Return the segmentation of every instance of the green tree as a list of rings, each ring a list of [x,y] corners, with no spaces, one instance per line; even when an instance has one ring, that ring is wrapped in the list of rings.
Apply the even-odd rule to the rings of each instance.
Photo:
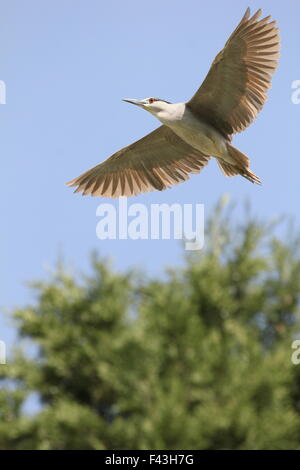
[[[276,237],[270,224],[263,223],[248,215],[243,224],[234,223],[228,210],[220,204],[215,210],[207,228],[205,249],[187,256],[183,267],[167,271],[165,279],[143,279],[134,271],[121,274],[114,271],[106,261],[93,257],[93,275],[79,280],[60,267],[50,281],[35,284],[36,305],[14,311],[21,338],[29,340],[34,346],[33,351],[19,348],[5,366],[0,366],[0,449],[300,449],[300,367],[291,362],[291,344],[299,332],[300,263],[299,238],[294,236]],[[23,412],[24,402],[31,393],[37,393],[41,404],[41,410],[31,416]]]

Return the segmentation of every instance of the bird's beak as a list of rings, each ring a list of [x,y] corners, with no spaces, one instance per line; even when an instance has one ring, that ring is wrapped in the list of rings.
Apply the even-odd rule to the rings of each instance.
[[[123,99],[123,101],[139,106],[144,106],[146,104],[144,100],[130,99]]]

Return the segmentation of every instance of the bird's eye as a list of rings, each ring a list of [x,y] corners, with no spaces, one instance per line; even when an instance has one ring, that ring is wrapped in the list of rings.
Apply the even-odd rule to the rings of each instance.
[[[156,101],[155,98],[149,98],[148,102],[149,100],[149,104],[151,104]]]

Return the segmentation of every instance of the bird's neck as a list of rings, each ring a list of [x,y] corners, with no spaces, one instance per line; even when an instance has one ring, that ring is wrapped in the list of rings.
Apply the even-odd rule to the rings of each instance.
[[[155,115],[162,123],[167,124],[172,122],[181,120],[184,114],[185,110],[185,103],[175,103],[173,104],[169,103],[165,103],[162,107]]]

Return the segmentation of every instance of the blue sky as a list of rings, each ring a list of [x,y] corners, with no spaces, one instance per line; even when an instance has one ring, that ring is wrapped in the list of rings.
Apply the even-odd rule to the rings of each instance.
[[[96,209],[101,200],[73,194],[65,182],[98,163],[123,146],[127,145],[155,128],[158,124],[150,114],[121,101],[123,97],[141,98],[148,96],[157,96],[173,102],[187,100],[203,80],[215,55],[219,51],[249,5],[253,11],[261,7],[265,15],[270,14],[278,21],[282,39],[282,55],[265,108],[253,125],[234,139],[234,145],[251,157],[251,169],[262,178],[264,184],[260,188],[239,177],[226,179],[220,172],[215,161],[211,162],[202,174],[194,176],[186,183],[164,192],[151,192],[128,201],[146,203],[204,203],[207,213],[222,194],[227,193],[236,201],[250,200],[254,212],[266,218],[285,213],[292,214],[299,222],[299,130],[300,106],[291,103],[292,81],[300,79],[299,54],[299,32],[300,1],[275,2],[270,0],[209,0],[119,1],[81,0],[0,0],[0,79],[6,83],[6,105],[0,105],[1,193],[0,203],[1,225],[0,233],[1,281],[0,312],[0,338],[11,344],[14,330],[7,314],[14,306],[26,304],[32,300],[32,294],[26,285],[27,281],[47,277],[53,268],[59,253],[77,271],[88,270],[89,254],[93,249],[112,258],[117,269],[135,265],[152,273],[161,273],[165,266],[179,264],[183,258],[179,241],[101,241],[96,238]]]

